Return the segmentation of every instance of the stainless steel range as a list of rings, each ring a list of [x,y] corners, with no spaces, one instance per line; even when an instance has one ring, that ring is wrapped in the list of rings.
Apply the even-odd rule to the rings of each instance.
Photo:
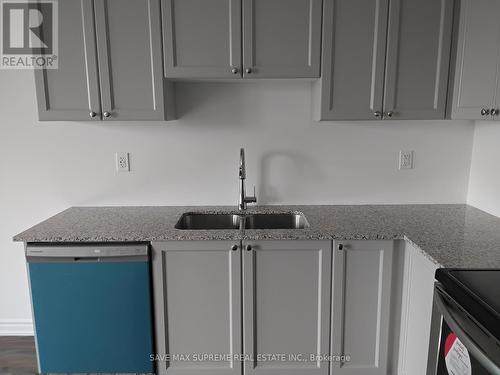
[[[500,270],[474,270],[440,269],[435,272],[437,282],[435,288],[427,375],[500,375]]]

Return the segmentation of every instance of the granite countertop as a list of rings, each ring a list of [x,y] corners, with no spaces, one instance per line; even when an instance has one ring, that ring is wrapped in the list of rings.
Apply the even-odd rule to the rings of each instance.
[[[345,240],[364,239],[372,240],[381,239],[404,239],[413,243],[428,257],[440,266],[463,268],[500,268],[500,219],[468,205],[348,205],[342,206],[264,206],[252,208],[246,212],[302,212],[310,223],[310,228],[295,230],[232,230],[180,230],[173,227],[184,212],[239,212],[232,206],[214,207],[210,206],[120,207],[72,207],[15,236],[14,241],[37,242],[122,242],[176,240],[257,240],[261,239],[290,240],[323,239]]]

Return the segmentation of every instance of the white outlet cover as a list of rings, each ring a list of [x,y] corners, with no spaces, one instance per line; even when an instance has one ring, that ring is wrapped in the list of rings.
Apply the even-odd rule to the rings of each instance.
[[[414,167],[414,161],[413,163],[414,156],[414,152],[412,151],[400,151],[399,156],[399,168],[400,170],[405,169],[413,169]]]
[[[116,170],[119,172],[128,172],[130,171],[129,158],[129,153],[127,152],[116,152]]]

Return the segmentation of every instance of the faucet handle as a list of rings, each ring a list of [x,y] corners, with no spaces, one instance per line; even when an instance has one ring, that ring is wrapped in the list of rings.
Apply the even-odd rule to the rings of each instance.
[[[254,184],[253,189],[253,196],[251,196],[247,197],[248,201],[248,203],[255,203],[257,202],[256,193],[256,189]]]

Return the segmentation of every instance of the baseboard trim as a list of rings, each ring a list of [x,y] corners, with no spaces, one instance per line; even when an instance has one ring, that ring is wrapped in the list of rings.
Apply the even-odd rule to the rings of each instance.
[[[31,320],[0,320],[0,336],[34,336],[34,331],[33,324]]]

